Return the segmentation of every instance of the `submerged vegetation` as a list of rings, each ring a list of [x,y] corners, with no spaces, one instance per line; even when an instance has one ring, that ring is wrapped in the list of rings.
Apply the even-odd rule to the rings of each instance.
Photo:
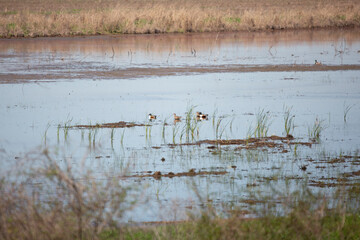
[[[292,131],[294,131],[295,125],[294,126],[294,121],[295,115],[292,115],[291,110],[292,112],[292,107],[290,107],[284,106],[284,127],[286,135],[287,136],[292,136]]]
[[[267,137],[267,134],[271,123],[270,120],[270,113],[265,111],[263,108],[262,110],[258,110],[258,111],[256,114],[256,124],[254,128],[253,135],[256,139],[257,138]]]
[[[226,0],[221,2],[212,0],[208,1],[203,0],[191,1],[187,0],[177,1],[146,1],[142,0],[136,1],[117,1],[113,0],[101,1],[90,0],[73,2],[69,0],[59,2],[47,1],[26,1],[17,0],[13,1],[0,1],[0,37],[7,37],[70,36],[76,35],[115,34],[138,33],[174,33],[197,32],[241,31],[330,27],[360,27],[360,3],[354,0],[338,1],[311,1],[307,0],[300,3],[296,1],[263,1],[259,2]]]
[[[319,141],[320,137],[320,135],[323,131],[325,128],[324,124],[324,120],[319,120],[317,117],[313,125],[312,126],[308,126],[308,134],[310,139],[314,141]]]

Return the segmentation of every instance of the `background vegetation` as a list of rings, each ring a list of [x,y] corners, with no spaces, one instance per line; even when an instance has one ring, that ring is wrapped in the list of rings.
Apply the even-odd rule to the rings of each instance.
[[[151,1],[141,0],[132,1],[120,0],[92,0],[76,1],[66,0],[62,1],[40,0],[14,0],[10,1],[0,0],[0,37],[7,37],[70,36],[75,35],[141,33],[205,32],[232,31],[247,31],[279,29],[291,29],[329,27],[360,27],[360,2],[356,0],[320,0],[316,1],[306,0],[301,1],[293,0],[252,1],[248,0],[226,0],[222,1],[208,0],[177,0],[173,1],[167,0],[155,0]]]

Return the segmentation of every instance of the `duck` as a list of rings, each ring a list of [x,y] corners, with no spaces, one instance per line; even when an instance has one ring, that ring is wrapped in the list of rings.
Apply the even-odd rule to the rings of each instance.
[[[149,114],[148,116],[149,120],[154,120],[158,117],[157,116],[150,113]]]
[[[315,65],[322,65],[322,63],[317,61],[316,59],[315,61]]]
[[[181,116],[177,116],[176,113],[172,114],[174,115],[174,121],[180,121],[181,120]]]
[[[208,118],[208,114],[205,114],[201,112],[196,112],[196,119],[199,120],[207,120]]]
[[[198,117],[202,120],[208,120],[208,114],[202,114]]]

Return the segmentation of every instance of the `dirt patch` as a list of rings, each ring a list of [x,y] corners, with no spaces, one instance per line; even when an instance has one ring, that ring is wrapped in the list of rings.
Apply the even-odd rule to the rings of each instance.
[[[325,71],[354,70],[360,70],[360,65],[313,65],[315,64],[307,65],[294,64],[288,65],[250,65],[230,64],[228,65],[209,66],[191,67],[173,67],[151,68],[129,68],[120,70],[106,71],[78,72],[78,75],[96,76],[102,79],[135,78],[153,76],[187,75],[191,74],[214,73],[243,72],[292,72]]]
[[[235,150],[249,149],[268,148],[276,148],[283,153],[287,153],[288,152],[285,148],[286,145],[302,145],[306,146],[311,147],[313,143],[309,142],[298,142],[300,141],[293,142],[294,137],[290,135],[286,137],[274,136],[259,138],[240,139],[222,140],[204,140],[193,143],[173,144],[169,144],[170,147],[178,146],[195,145],[207,144],[212,145],[207,148],[211,150],[216,148],[217,145],[241,145],[237,147],[236,146]]]
[[[345,155],[346,156],[342,156],[335,158],[329,158],[321,159],[317,161],[312,160],[314,159],[309,159],[308,161],[313,163],[316,164],[325,164],[323,163],[332,164],[349,163],[356,165],[360,164],[360,160],[359,156],[355,156]]]
[[[218,73],[241,72],[298,72],[321,71],[360,70],[360,65],[302,65],[298,64],[284,65],[245,65],[235,64],[212,66],[178,67],[143,68],[139,67],[134,67],[116,70],[92,71],[80,71],[76,72],[62,71],[62,65],[53,64],[41,70],[48,70],[46,74],[41,73],[33,74],[14,73],[8,74],[0,74],[0,84],[29,83],[33,83],[55,81],[61,81],[75,79],[127,79],[140,78],[152,76],[163,76],[184,75],[208,73]],[[50,72],[57,71],[57,73],[52,73]]]
[[[130,122],[120,121],[121,122],[111,123],[107,123],[91,125],[79,125],[71,126],[71,128],[91,129],[96,128],[129,128],[139,126],[145,126],[145,124],[142,124]]]
[[[309,186],[324,188],[328,187],[332,187],[347,186],[353,186],[357,184],[351,183],[347,183],[346,180],[344,180],[340,182],[326,182],[322,181],[310,180],[309,182]]]
[[[351,177],[360,176],[360,169],[359,171],[355,171],[347,173],[345,173],[343,174],[345,178],[346,177]]]
[[[145,177],[152,177],[156,179],[160,179],[162,177],[166,177],[170,178],[177,177],[189,177],[203,175],[224,175],[228,173],[227,171],[198,171],[198,173],[195,169],[191,169],[187,172],[183,172],[175,173],[171,172],[167,173],[164,174],[159,171],[155,171],[154,173],[150,172],[147,172],[150,174],[145,174],[126,176],[127,177],[136,177],[140,178]]]
[[[246,199],[238,201],[249,205],[253,205],[262,203],[266,203],[266,201],[262,200],[249,199]]]

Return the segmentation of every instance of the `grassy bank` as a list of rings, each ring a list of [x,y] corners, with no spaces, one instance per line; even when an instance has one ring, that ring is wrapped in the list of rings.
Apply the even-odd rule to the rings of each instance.
[[[226,220],[210,220],[208,216],[203,216],[200,220],[192,222],[141,229],[134,229],[123,232],[114,231],[104,231],[99,238],[103,239],[183,239],[258,239],[256,240],[270,239],[359,239],[360,235],[359,225],[360,223],[360,214],[338,215],[333,214],[320,218],[316,218],[312,215],[299,217],[300,212],[294,212],[294,214],[288,217],[271,217],[259,219],[245,220],[233,218]]]
[[[163,0],[148,1],[142,0],[135,1],[113,0],[95,1],[97,0],[72,1],[28,0],[24,1],[18,0],[10,1],[0,0],[0,37],[7,37],[67,36],[76,35],[111,34],[140,33],[206,32],[229,31],[249,31],[273,29],[297,29],[304,28],[360,26],[360,2],[355,0],[331,1],[322,0],[316,1],[274,0],[270,1],[262,0],[258,1],[242,0],[209,1],[201,0],[194,1],[186,0],[179,0],[175,1]]]

